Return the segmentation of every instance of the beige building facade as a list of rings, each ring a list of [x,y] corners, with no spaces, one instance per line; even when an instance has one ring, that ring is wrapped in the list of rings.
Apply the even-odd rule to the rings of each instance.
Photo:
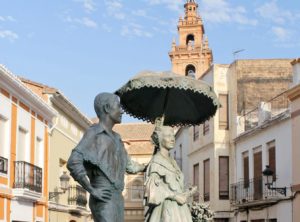
[[[300,76],[300,60],[299,58],[292,61],[292,64],[294,69],[293,82],[293,86],[287,93],[288,97],[291,102],[291,106],[292,136],[292,190],[294,194],[293,207],[293,222],[300,221],[300,178],[299,170],[300,168],[300,139],[299,135],[300,129]]]
[[[45,100],[58,114],[50,131],[49,144],[49,194],[49,221],[54,222],[81,222],[92,221],[91,214],[87,204],[88,200],[88,193],[70,177],[69,187],[64,193],[60,186],[60,176],[65,173],[69,175],[68,171],[66,168],[66,163],[70,155],[71,151],[79,142],[87,128],[92,124],[91,120],[78,110],[78,108],[69,101],[67,97],[62,94],[59,90],[30,80],[22,79],[23,83],[25,84],[39,96]]]

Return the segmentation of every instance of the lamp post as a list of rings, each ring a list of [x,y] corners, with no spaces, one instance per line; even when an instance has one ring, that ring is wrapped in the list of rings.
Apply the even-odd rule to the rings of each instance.
[[[264,178],[264,181],[266,181],[265,185],[265,187],[266,185],[269,190],[274,190],[283,195],[286,196],[287,188],[288,187],[280,187],[282,188],[277,187],[273,187],[273,176],[274,172],[270,169],[269,165],[266,165],[266,167],[263,171],[262,173]]]
[[[49,199],[51,199],[57,196],[66,192],[66,191],[69,187],[69,183],[70,177],[68,176],[66,171],[64,171],[62,176],[61,174],[60,178],[59,176],[60,182],[60,189],[63,191],[59,192],[60,191],[49,192]]]

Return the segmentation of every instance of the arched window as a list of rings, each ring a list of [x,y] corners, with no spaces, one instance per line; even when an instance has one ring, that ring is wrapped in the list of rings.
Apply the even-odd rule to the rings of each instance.
[[[195,66],[190,64],[186,66],[185,73],[186,76],[190,76],[188,75],[193,76],[191,75],[195,76],[196,70]]]
[[[194,39],[194,35],[193,34],[189,34],[186,39],[186,45],[191,44],[193,47],[194,45],[194,41],[195,41]]]
[[[132,182],[131,191],[131,199],[134,200],[142,200],[143,198],[143,189],[144,191],[143,182],[140,180],[137,179]]]

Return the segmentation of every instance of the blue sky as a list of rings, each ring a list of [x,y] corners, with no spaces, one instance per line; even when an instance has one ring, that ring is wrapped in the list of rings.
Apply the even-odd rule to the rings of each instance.
[[[17,75],[58,88],[77,106],[88,116],[94,116],[93,105],[94,96],[99,92],[107,91],[112,92],[124,84],[130,77],[143,70],[153,70],[157,71],[170,70],[171,64],[168,55],[171,45],[172,39],[177,37],[177,23],[179,16],[184,14],[183,4],[185,0],[53,0],[49,1],[41,0],[1,0],[0,15],[0,62]],[[300,56],[300,0],[198,0],[200,14],[204,21],[206,34],[213,52],[215,63],[231,63],[234,59],[233,52],[242,49],[246,49],[238,55],[238,59],[259,58],[294,58]],[[133,120],[125,117],[125,122]]]

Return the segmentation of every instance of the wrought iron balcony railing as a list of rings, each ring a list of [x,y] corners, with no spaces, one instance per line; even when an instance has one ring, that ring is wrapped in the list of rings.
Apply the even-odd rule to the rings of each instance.
[[[260,104],[260,107],[256,107],[256,108],[246,113],[238,118],[238,120],[240,127],[239,134],[252,129],[256,127],[269,120],[271,120],[276,117],[284,113],[288,110],[289,110],[289,105],[290,107],[289,101],[286,96],[286,92],[284,92],[269,100]]]
[[[5,158],[0,156],[0,173],[7,174],[8,164],[8,159]]]
[[[230,185],[230,200],[232,204],[237,205],[247,204],[251,202],[273,199],[279,198],[281,195],[278,191],[268,189],[263,182],[263,177],[258,177],[260,178],[256,178],[249,180],[242,181],[237,183],[233,184]]]
[[[87,196],[86,192],[82,187],[78,185],[73,185],[75,186],[70,186],[68,190],[68,204],[71,205],[75,206],[86,207],[87,201]]]
[[[15,161],[15,176],[14,185],[13,183],[14,188],[28,189],[32,191],[34,191],[40,193],[42,192],[42,168],[26,162],[24,161]]]

